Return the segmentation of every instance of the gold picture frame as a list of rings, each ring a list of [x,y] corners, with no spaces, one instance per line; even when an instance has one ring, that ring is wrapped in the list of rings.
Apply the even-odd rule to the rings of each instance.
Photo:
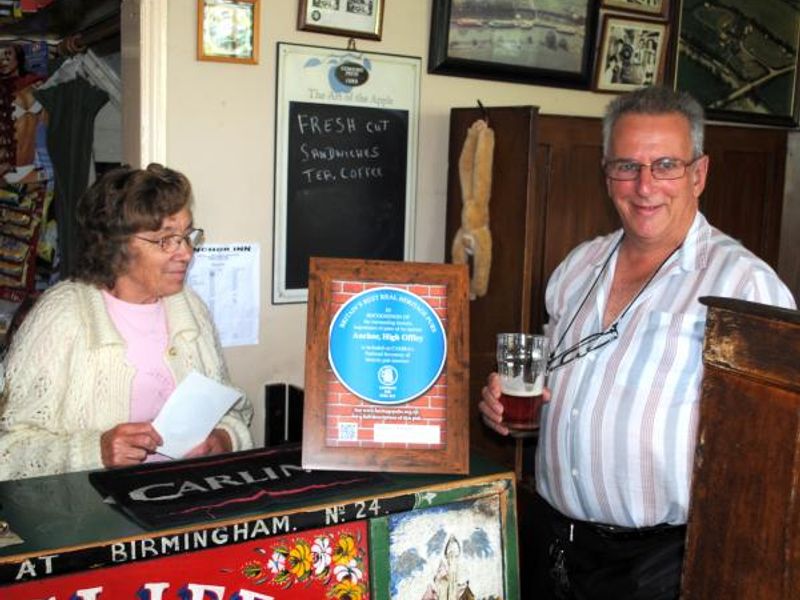
[[[310,469],[455,473],[467,473],[469,468],[469,362],[468,273],[465,265],[439,264],[311,257],[310,266],[306,344],[306,362],[302,452],[302,467]]]
[[[197,60],[246,64],[257,64],[259,53],[260,23],[260,0],[197,0]]]
[[[381,40],[382,33],[383,11],[384,0],[300,0],[298,15],[298,29],[343,36],[376,40]]]
[[[615,14],[606,14],[603,19],[599,49],[596,65],[594,91],[599,92],[617,93],[626,92],[652,85],[662,84],[664,80],[666,56],[666,50],[669,44],[669,27],[667,22],[626,17]]]

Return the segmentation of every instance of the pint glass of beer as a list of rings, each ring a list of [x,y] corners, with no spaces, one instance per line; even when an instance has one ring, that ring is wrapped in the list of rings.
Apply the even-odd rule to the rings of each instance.
[[[504,408],[502,424],[508,428],[512,436],[521,437],[532,435],[538,429],[546,369],[547,357],[546,338],[541,335],[518,333],[502,333],[497,335],[497,365],[500,378],[502,393],[500,400]]]

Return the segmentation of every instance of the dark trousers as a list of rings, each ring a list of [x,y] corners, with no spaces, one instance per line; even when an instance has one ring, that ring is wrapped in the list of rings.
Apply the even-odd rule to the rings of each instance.
[[[581,600],[673,600],[679,597],[682,565],[686,527],[682,526],[663,526],[641,529],[612,528],[569,519],[555,510],[544,500],[536,494],[532,515],[534,567],[533,599]]]

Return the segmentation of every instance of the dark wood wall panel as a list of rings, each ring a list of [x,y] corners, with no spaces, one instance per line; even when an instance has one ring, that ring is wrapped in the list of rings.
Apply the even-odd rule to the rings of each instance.
[[[711,160],[709,178],[706,190],[701,199],[701,209],[712,224],[740,241],[772,266],[777,269],[786,161],[787,135],[786,130],[720,126],[708,126],[706,137],[706,150]]]
[[[547,217],[542,249],[540,276],[536,278],[532,295],[533,330],[539,331],[546,319],[544,308],[544,292],[548,278],[571,249],[581,242],[611,231],[619,227],[619,220],[613,206],[607,197],[600,167],[602,152],[600,120],[595,119],[541,115],[539,122],[539,151],[537,155],[536,169],[539,180],[537,187],[538,196],[535,201],[543,205]]]
[[[512,441],[489,432],[480,421],[477,406],[486,375],[496,369],[495,348],[496,333],[507,331],[527,331],[530,327],[529,318],[530,294],[534,289],[532,273],[537,252],[534,244],[543,240],[543,218],[533,200],[535,138],[537,111],[535,107],[488,108],[486,113],[477,108],[451,110],[450,126],[447,218],[446,225],[446,257],[450,262],[452,240],[461,223],[461,194],[458,169],[458,161],[469,126],[477,119],[487,115],[496,137],[490,206],[493,255],[488,295],[470,302],[470,387],[471,437],[473,445],[483,447],[496,458],[509,465],[513,462],[514,449]]]

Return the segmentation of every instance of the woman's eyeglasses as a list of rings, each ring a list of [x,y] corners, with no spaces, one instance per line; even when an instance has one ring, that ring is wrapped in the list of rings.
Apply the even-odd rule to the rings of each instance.
[[[182,235],[178,234],[168,235],[155,240],[140,236],[134,235],[133,237],[159,246],[162,251],[170,254],[176,252],[179,248],[181,243],[184,242],[193,250],[202,244],[204,240],[204,230],[195,228]]]
[[[619,338],[619,335],[616,322],[605,331],[592,334],[580,340],[574,345],[557,354],[552,351],[549,357],[547,367],[549,373],[572,362],[585,356],[593,351],[603,347]]]

